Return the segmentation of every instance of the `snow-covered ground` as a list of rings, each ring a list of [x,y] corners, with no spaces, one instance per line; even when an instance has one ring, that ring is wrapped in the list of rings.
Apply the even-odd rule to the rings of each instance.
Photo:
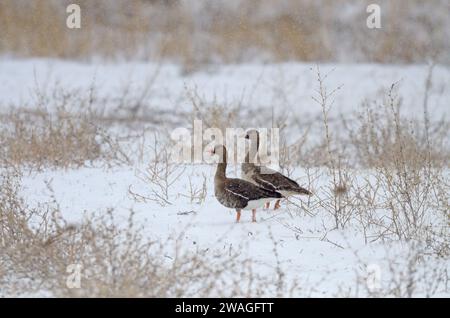
[[[196,89],[198,94],[208,100],[214,99],[220,102],[239,100],[247,107],[268,107],[275,106],[278,111],[290,110],[293,116],[305,116],[311,114],[318,114],[322,111],[311,99],[317,88],[317,75],[316,64],[289,63],[275,64],[254,64],[214,66],[206,67],[198,72],[184,76],[181,67],[171,64],[137,63],[121,63],[117,64],[105,63],[86,64],[53,60],[32,59],[28,60],[15,60],[1,59],[0,64],[0,96],[2,105],[16,105],[33,107],[32,101],[38,88],[42,92],[51,91],[56,86],[68,89],[88,89],[93,84],[100,96],[121,97],[126,86],[132,92],[138,92],[151,84],[150,91],[146,97],[151,99],[153,106],[167,110],[192,109],[192,105],[186,97],[186,89]],[[335,94],[335,106],[332,110],[341,113],[357,109],[365,99],[371,101],[380,97],[394,83],[398,83],[400,96],[409,114],[413,114],[422,111],[425,84],[429,67],[425,65],[330,64],[319,64],[322,75],[328,74],[326,81],[329,90],[340,87],[339,94]],[[433,83],[429,95],[429,103],[432,107],[431,112],[440,116],[445,114],[449,117],[450,67],[437,65],[433,72]]]
[[[208,251],[209,255],[231,251],[241,253],[242,259],[250,257],[257,265],[256,269],[261,273],[272,272],[277,263],[274,253],[274,241],[277,246],[279,264],[287,276],[287,280],[298,280],[301,286],[299,290],[294,291],[293,296],[330,296],[335,295],[362,296],[366,295],[357,282],[371,273],[378,275],[380,280],[375,282],[374,292],[381,286],[391,284],[392,277],[406,275],[409,261],[415,254],[406,243],[378,243],[365,244],[364,237],[359,229],[333,230],[332,220],[322,213],[314,217],[296,211],[294,207],[285,204],[277,211],[260,209],[257,215],[258,223],[251,223],[251,212],[244,212],[240,224],[235,223],[235,212],[220,205],[215,199],[213,193],[213,166],[197,166],[189,170],[187,174],[193,177],[194,183],[200,183],[202,172],[209,180],[205,202],[199,204],[189,202],[188,181],[183,177],[173,186],[170,197],[173,204],[162,207],[153,201],[137,202],[129,194],[130,185],[132,191],[145,195],[147,185],[140,182],[134,169],[126,168],[107,170],[96,168],[87,168],[65,171],[48,171],[24,178],[23,195],[31,205],[49,201],[52,194],[60,206],[64,217],[70,224],[76,224],[82,220],[84,213],[91,211],[105,211],[113,207],[116,221],[126,222],[130,209],[134,211],[136,219],[144,224],[149,236],[164,241],[171,237],[176,237],[184,231],[183,246],[193,253],[200,251]],[[422,272],[430,271],[449,267],[449,261],[441,260],[430,265],[426,263],[419,266],[418,280],[427,279]],[[448,291],[440,290],[433,296],[449,296]],[[51,183],[52,193],[46,186]],[[424,291],[415,295],[426,295]],[[326,182],[320,183],[324,187]]]
[[[273,269],[277,262],[274,252],[274,240],[279,255],[278,260],[286,275],[299,280],[303,288],[293,293],[298,296],[364,295],[364,291],[357,288],[356,280],[370,272],[376,272],[375,291],[378,285],[388,284],[392,277],[407,269],[410,252],[409,245],[400,243],[365,243],[363,235],[356,227],[343,230],[333,230],[332,219],[321,214],[311,217],[286,202],[278,211],[260,209],[257,214],[258,222],[252,224],[250,213],[243,213],[241,224],[234,223],[235,212],[220,205],[214,198],[213,187],[214,165],[186,165],[186,171],[170,189],[169,204],[162,206],[154,201],[139,202],[129,193],[147,194],[149,186],[139,177],[146,166],[145,162],[134,165],[111,168],[88,167],[68,170],[51,169],[24,175],[22,195],[31,206],[51,200],[52,194],[59,204],[64,218],[72,223],[80,222],[84,214],[113,208],[118,220],[126,220],[130,209],[135,211],[137,219],[144,224],[150,237],[164,239],[185,231],[184,246],[194,252],[198,250],[233,250],[253,259],[262,273]],[[229,101],[243,97],[245,107],[269,108],[275,105],[277,111],[286,112],[295,117],[320,115],[321,110],[311,99],[317,85],[315,64],[243,65],[213,66],[185,77],[176,65],[136,63],[112,64],[86,64],[53,60],[2,60],[0,62],[0,104],[3,108],[21,106],[33,107],[33,95],[37,86],[45,90],[56,84],[62,87],[86,90],[93,82],[100,96],[120,96],[122,88],[128,83],[136,93],[147,85],[150,78],[157,74],[148,97],[156,109],[191,111],[192,106],[185,94],[186,87],[193,88],[207,100]],[[331,88],[343,86],[336,94],[334,112],[343,113],[357,110],[363,100],[376,100],[394,82],[400,81],[399,93],[409,114],[421,116],[425,81],[428,70],[428,66],[372,65],[338,65],[320,65],[323,74],[331,72],[326,82]],[[450,68],[436,65],[429,100],[433,118],[449,117],[450,113]],[[200,188],[204,175],[207,181],[206,198],[202,203],[190,202],[189,187],[189,175],[196,186]],[[325,169],[315,185],[314,192],[321,192],[328,182]],[[305,170],[299,168],[294,172],[300,184],[306,184]],[[450,296],[449,286],[436,292],[435,296]],[[228,175],[239,176],[239,169],[231,164]],[[432,264],[450,270],[450,261],[441,259],[442,264]],[[420,265],[425,272],[429,263]],[[47,184],[51,184],[53,194],[49,190]],[[398,273],[392,271],[393,262]],[[285,91],[280,94],[279,87]]]

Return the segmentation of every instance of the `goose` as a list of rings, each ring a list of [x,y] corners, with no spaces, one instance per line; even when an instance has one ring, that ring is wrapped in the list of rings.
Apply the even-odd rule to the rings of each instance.
[[[240,179],[226,177],[227,157],[227,152],[225,146],[221,145],[216,145],[210,153],[213,155],[218,155],[220,160],[219,161],[215,175],[214,184],[215,197],[225,207],[236,209],[236,222],[240,222],[241,210],[252,210],[252,222],[256,222],[256,208],[264,206],[267,203],[271,201],[283,197],[280,193],[262,188],[250,182]]]
[[[256,185],[272,191],[276,191],[282,194],[284,198],[294,195],[313,195],[310,191],[299,186],[297,182],[274,170],[264,167],[263,174],[261,171],[261,166],[249,161],[250,155],[251,154],[253,158],[257,158],[257,154],[259,149],[259,131],[252,129],[247,132],[245,139],[250,140],[251,145],[244,162],[241,166],[242,176],[243,179]],[[280,198],[275,203],[274,210],[280,208]],[[270,202],[267,202],[265,206],[266,209],[270,207]]]

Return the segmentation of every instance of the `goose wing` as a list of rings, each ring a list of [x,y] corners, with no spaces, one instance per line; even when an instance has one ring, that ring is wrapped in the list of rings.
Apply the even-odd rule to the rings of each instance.
[[[250,201],[257,200],[265,198],[280,198],[281,194],[275,191],[268,189],[259,187],[251,183],[241,179],[228,179],[225,185],[225,191],[230,192],[233,196]]]
[[[310,196],[311,192],[299,186],[297,182],[285,176],[278,172],[274,171],[271,173],[267,173],[254,175],[253,178],[258,185],[267,189],[274,191],[291,191],[296,192],[300,194],[306,194]]]

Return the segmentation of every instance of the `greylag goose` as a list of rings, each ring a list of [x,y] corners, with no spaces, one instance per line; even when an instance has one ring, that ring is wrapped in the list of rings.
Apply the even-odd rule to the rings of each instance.
[[[284,198],[294,195],[313,195],[310,191],[299,186],[299,184],[295,181],[274,170],[264,167],[263,174],[261,170],[261,166],[250,161],[250,155],[256,161],[257,161],[259,146],[259,132],[256,130],[249,130],[246,135],[245,138],[250,140],[251,145],[249,151],[246,156],[245,161],[241,166],[242,174],[243,179],[263,188],[281,193]],[[280,199],[278,199],[275,204],[274,209],[278,209],[280,206]],[[267,202],[265,207],[270,208],[270,202]]]
[[[215,175],[214,184],[215,196],[220,203],[226,207],[236,209],[236,222],[239,222],[241,215],[241,210],[252,210],[252,222],[256,222],[256,208],[261,207],[268,202],[283,197],[280,193],[262,188],[254,184],[244,180],[235,178],[226,178],[227,154],[225,146],[217,144],[211,152],[211,154],[219,155],[219,161]]]

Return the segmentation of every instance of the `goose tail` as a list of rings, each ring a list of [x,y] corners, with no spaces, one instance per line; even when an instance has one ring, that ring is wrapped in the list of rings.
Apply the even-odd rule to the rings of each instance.
[[[297,187],[299,188],[295,189],[298,194],[302,195],[306,195],[310,196],[314,194],[310,191],[301,187]]]

